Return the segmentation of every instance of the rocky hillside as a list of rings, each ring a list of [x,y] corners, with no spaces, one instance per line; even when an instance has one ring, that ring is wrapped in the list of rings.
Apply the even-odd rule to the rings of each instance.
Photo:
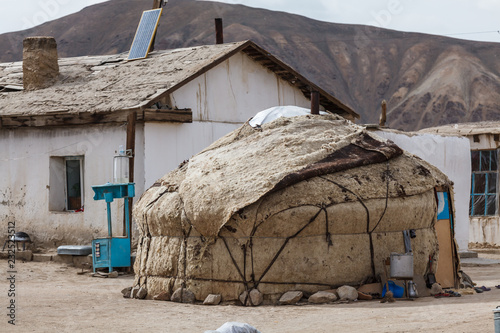
[[[451,123],[487,120],[500,120],[500,43],[475,42],[415,33],[408,33],[357,25],[326,23],[287,13],[205,1],[183,0],[170,0],[164,9],[156,42],[156,49],[172,48],[215,43],[214,18],[221,17],[224,23],[224,40],[228,42],[251,39],[270,51],[350,106],[362,116],[361,123],[376,123],[379,116],[380,103],[384,98],[388,103],[388,125],[394,128],[412,130]],[[72,15],[23,31],[0,35],[0,62],[21,60],[22,39],[27,36],[52,35],[58,40],[59,55],[63,57],[94,54],[110,54],[128,51],[142,11],[151,8],[153,0],[113,0],[83,9]]]

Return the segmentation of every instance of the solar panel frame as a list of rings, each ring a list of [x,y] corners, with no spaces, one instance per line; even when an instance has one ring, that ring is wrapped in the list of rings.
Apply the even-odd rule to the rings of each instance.
[[[131,46],[127,60],[131,60],[142,59],[146,58],[149,52],[153,38],[156,32],[162,12],[163,8],[159,8],[161,9],[156,9],[145,11],[143,13],[135,34],[133,42]]]

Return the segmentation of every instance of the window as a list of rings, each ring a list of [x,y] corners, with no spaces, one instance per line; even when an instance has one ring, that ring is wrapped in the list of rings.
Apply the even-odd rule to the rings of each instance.
[[[470,210],[470,216],[490,216],[497,215],[498,174],[498,154],[496,150],[484,150],[480,151],[471,151],[471,158],[472,168],[471,187]]]
[[[54,211],[73,211],[80,210],[83,206],[83,156],[68,156],[64,157],[50,157],[50,173],[49,196],[49,210]]]

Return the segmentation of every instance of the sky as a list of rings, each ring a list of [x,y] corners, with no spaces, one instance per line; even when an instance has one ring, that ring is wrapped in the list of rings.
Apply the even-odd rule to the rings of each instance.
[[[224,0],[218,2],[238,4],[298,14],[321,21],[340,23],[369,25],[401,31],[419,32],[480,41],[500,42],[500,0],[494,0],[348,0]],[[76,12],[89,5],[107,1],[108,0],[0,0],[0,34],[5,32],[23,30],[60,17]],[[154,0],[140,0],[149,1],[152,5]]]

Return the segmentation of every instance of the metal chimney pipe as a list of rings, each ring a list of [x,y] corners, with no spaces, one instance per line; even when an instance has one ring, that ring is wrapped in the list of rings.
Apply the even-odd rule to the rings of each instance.
[[[223,29],[222,18],[215,18],[215,22],[216,38],[216,44],[223,44]]]
[[[319,115],[319,92],[317,91],[311,91],[311,114],[315,114]]]

